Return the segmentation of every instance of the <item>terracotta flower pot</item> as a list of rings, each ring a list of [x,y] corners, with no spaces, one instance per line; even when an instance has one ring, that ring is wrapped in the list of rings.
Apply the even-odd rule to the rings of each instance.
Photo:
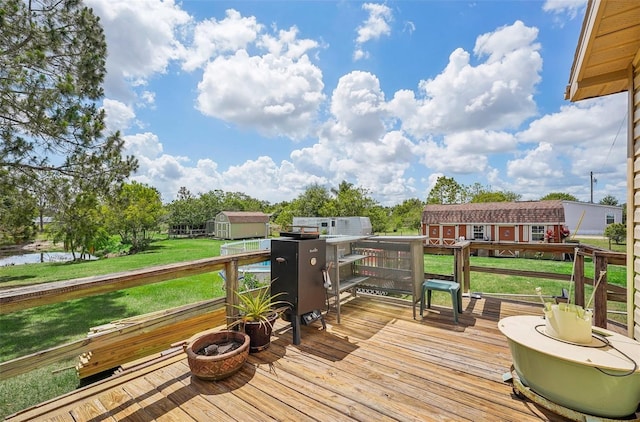
[[[228,377],[239,370],[247,359],[249,351],[250,340],[249,336],[241,332],[226,330],[204,334],[201,336],[197,337],[185,346],[189,366],[193,375],[204,380],[219,380]],[[217,355],[207,356],[197,352],[212,344],[224,344],[233,341],[241,344],[239,348]]]

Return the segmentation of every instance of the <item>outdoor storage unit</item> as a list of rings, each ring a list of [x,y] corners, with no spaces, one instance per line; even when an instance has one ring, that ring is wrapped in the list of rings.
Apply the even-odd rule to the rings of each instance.
[[[308,324],[319,319],[324,323],[321,311],[325,304],[326,290],[324,283],[323,271],[326,263],[326,241],[317,237],[313,238],[294,238],[284,237],[272,239],[271,244],[271,294],[286,293],[276,298],[276,300],[285,300],[292,305],[291,310],[286,313],[285,317],[290,319],[293,329],[293,344],[300,344],[300,323]]]

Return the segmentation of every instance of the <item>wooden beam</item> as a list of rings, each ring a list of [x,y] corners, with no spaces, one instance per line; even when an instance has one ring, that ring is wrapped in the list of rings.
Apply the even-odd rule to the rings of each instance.
[[[165,315],[146,321],[110,331],[103,334],[85,338],[5,362],[0,363],[0,380],[2,380],[46,366],[64,359],[73,358],[95,349],[107,347],[113,343],[135,338],[141,334],[159,330],[178,321],[182,321],[206,313],[215,311],[224,307],[224,297],[207,301],[201,302],[191,306],[181,307],[173,311],[169,310]]]

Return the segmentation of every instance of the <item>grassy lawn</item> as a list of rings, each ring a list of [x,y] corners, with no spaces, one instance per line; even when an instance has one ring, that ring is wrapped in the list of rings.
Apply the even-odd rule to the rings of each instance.
[[[221,278],[216,272],[148,285],[26,310],[0,316],[0,361],[5,361],[85,337],[90,328],[116,320],[224,295]],[[149,250],[139,254],[86,262],[64,263],[47,263],[2,267],[0,271],[0,289],[11,287],[113,273],[171,263],[218,256],[222,242],[209,239],[162,239],[154,242]],[[74,366],[76,361],[70,360],[0,382],[0,418],[19,410],[77,388],[79,383]],[[542,287],[544,295],[559,295],[563,287],[568,288],[567,282],[481,273],[472,273],[471,290],[475,292],[534,295],[536,286]],[[472,257],[471,265],[571,274],[573,263],[547,260]],[[426,255],[425,260],[425,272],[441,274],[452,274],[453,257]],[[626,268],[609,266],[608,282],[625,286]],[[450,306],[450,295],[434,292],[433,302]],[[583,242],[608,249],[608,241],[585,239]],[[592,276],[593,268],[586,265],[587,276]],[[616,250],[624,251],[624,244]],[[536,296],[529,300],[539,301]]]
[[[121,272],[153,266],[213,257],[220,255],[220,246],[227,242],[200,238],[198,239],[164,239],[154,241],[149,249],[141,253],[91,261],[58,263],[44,263],[10,266],[2,267],[0,274],[0,289],[38,283],[72,279],[90,276]]]

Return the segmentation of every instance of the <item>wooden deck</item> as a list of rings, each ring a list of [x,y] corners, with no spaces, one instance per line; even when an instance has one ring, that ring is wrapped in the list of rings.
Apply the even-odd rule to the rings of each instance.
[[[270,349],[250,356],[241,371],[226,380],[208,383],[192,377],[184,353],[177,352],[122,372],[116,376],[14,415],[6,420],[97,421],[129,420],[134,421],[188,421],[192,420],[249,421],[275,420],[290,421],[396,421],[465,420],[560,421],[564,419],[514,395],[510,384],[503,382],[502,375],[510,370],[511,358],[506,340],[497,329],[498,320],[509,315],[540,314],[540,308],[496,299],[464,299],[464,312],[458,325],[453,324],[451,308],[437,307],[421,320],[413,320],[411,306],[368,297],[358,297],[342,306],[342,324],[336,325],[332,313],[327,317],[328,331],[319,330],[319,326],[302,327],[302,344],[293,346],[290,325],[279,320]]]

